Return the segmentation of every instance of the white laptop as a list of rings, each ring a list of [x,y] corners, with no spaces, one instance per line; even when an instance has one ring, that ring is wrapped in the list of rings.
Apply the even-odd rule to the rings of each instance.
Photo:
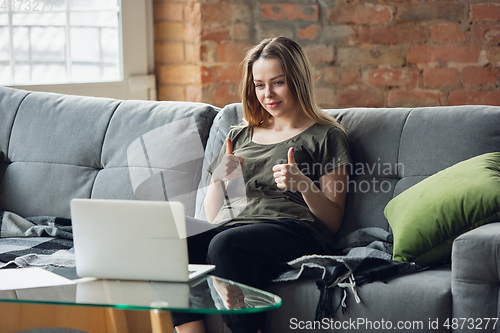
[[[109,279],[158,281],[185,282],[196,278],[214,269],[214,265],[188,265],[188,256],[184,207],[181,202],[125,200],[84,199],[72,199],[71,204],[71,215],[72,221],[77,274],[81,277],[89,277]]]

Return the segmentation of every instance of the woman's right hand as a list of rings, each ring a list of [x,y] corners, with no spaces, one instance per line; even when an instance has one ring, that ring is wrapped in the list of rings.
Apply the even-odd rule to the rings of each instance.
[[[212,175],[212,183],[215,183],[219,181],[225,181],[238,178],[242,172],[243,162],[244,159],[241,157],[233,154],[233,145],[231,139],[227,137],[226,142],[226,153],[223,157],[219,165],[217,166]]]

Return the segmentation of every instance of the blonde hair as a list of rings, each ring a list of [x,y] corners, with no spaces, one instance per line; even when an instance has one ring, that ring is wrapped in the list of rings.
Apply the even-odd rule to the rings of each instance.
[[[264,109],[256,97],[254,80],[253,75],[253,65],[259,58],[270,59],[274,58],[280,61],[287,85],[300,106],[300,111],[302,115],[319,123],[328,124],[341,128],[343,130],[336,120],[332,117],[328,115],[317,105],[315,97],[313,80],[310,62],[300,46],[294,41],[285,37],[276,37],[263,40],[257,45],[247,52],[247,54],[242,64],[244,73],[241,89],[243,109],[243,115],[249,126],[267,126],[271,117],[269,113]]]

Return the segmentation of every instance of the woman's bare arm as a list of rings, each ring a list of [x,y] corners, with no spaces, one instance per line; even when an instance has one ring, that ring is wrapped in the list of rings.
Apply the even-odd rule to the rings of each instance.
[[[344,213],[349,175],[347,167],[341,166],[320,177],[320,189],[310,180],[310,186],[305,187],[305,190],[301,192],[306,203],[313,214],[320,220],[335,234],[340,229]]]
[[[228,180],[235,179],[242,173],[243,162],[243,158],[233,154],[233,147],[232,142],[228,137],[226,140],[226,153],[217,167],[213,172],[210,184],[208,188],[204,203],[205,211],[208,222],[212,223],[218,213],[224,202],[225,194],[225,190]]]

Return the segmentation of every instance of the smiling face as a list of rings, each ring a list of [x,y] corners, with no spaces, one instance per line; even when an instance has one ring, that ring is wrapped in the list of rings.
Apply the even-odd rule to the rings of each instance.
[[[279,60],[275,58],[260,58],[253,63],[252,72],[255,88],[255,92],[258,100],[262,106],[269,114],[275,118],[290,117],[298,116],[298,104],[289,87],[286,82],[284,73]]]

